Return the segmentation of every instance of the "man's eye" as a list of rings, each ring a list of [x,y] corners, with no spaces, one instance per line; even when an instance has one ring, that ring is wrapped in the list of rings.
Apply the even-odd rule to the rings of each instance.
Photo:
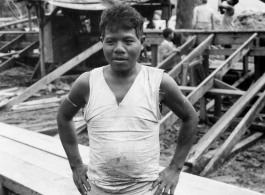
[[[126,40],[125,42],[129,44],[133,43],[135,41],[131,40]]]

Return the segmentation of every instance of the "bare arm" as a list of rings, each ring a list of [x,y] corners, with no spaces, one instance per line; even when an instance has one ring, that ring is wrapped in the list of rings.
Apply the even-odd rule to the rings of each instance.
[[[211,19],[212,26],[212,30],[216,29],[215,28],[215,21],[214,14],[212,14]]]
[[[197,8],[195,7],[193,11],[193,15],[192,24],[192,28],[195,29],[196,28],[197,18]]]
[[[158,180],[154,183],[153,188],[160,183],[160,185],[157,190],[155,194],[156,195],[160,194],[164,188],[166,193],[168,193],[170,189],[170,194],[174,194],[175,189],[178,182],[180,172],[184,164],[186,158],[192,146],[195,137],[195,133],[198,121],[198,118],[194,108],[185,96],[181,92],[178,86],[174,80],[168,75],[164,74],[160,89],[162,95],[161,99],[163,103],[169,107],[172,111],[175,114],[182,120],[182,124],[179,131],[178,141],[174,155],[170,164],[164,171],[160,173]]]
[[[83,164],[79,151],[75,127],[73,122],[73,118],[77,113],[80,109],[82,107],[86,104],[86,99],[89,95],[89,73],[85,73],[79,77],[74,83],[68,96],[69,98],[65,98],[61,104],[58,111],[57,118],[57,122],[61,141],[68,158],[70,166],[73,172],[73,178],[76,185],[79,190],[81,194],[86,194],[86,190],[83,185],[84,184],[88,190],[90,187],[87,181],[86,174],[87,170],[87,166]]]
[[[221,0],[218,0],[218,5],[219,9],[223,9],[227,11],[228,15],[232,16],[233,14],[234,16],[234,7],[226,3],[222,3]]]

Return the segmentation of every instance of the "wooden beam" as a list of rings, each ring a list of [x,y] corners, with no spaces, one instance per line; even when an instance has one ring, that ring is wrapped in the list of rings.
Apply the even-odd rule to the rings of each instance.
[[[196,40],[196,36],[192,36],[191,38],[187,40],[184,44],[179,47],[179,53],[175,53],[171,55],[158,64],[157,68],[164,69],[169,69],[173,67],[176,63],[180,62],[181,58],[181,56],[187,53],[194,45]]]
[[[178,29],[174,31],[181,34],[187,34],[191,36],[193,35],[197,35],[196,44],[200,44],[202,42],[211,34],[215,34],[215,37],[212,44],[215,45],[240,45],[244,43],[253,33],[257,33],[259,34],[259,38],[265,38],[265,31],[263,30],[257,30],[237,31],[216,30],[205,31],[189,30],[184,30]],[[148,42],[148,39],[154,39],[154,41],[159,42],[160,39],[162,39],[162,31],[160,30],[145,30],[145,35]]]
[[[22,40],[23,38],[24,40],[25,35],[23,34],[21,35],[19,35],[11,41],[6,44],[0,48],[0,52],[8,52],[10,49],[12,47]]]
[[[190,153],[189,158],[186,162],[191,167],[195,165],[202,155],[210,146],[226,129],[238,115],[247,105],[258,93],[264,85],[265,83],[265,73],[244,95],[239,98],[237,102],[233,104],[233,105],[211,128],[199,141],[197,144],[193,146]]]
[[[99,42],[97,43],[81,53],[64,64],[43,78],[28,88],[21,94],[10,101],[9,102],[9,103],[5,106],[9,108],[14,105],[22,102],[30,97],[41,89],[46,85],[53,81],[57,78],[83,61],[89,57],[93,54],[97,52],[101,49],[102,49],[102,44],[103,43]]]
[[[221,77],[226,74],[226,73],[232,66],[233,65],[249,52],[250,49],[253,44],[254,39],[259,35],[256,33],[255,33],[241,46],[230,56],[229,57],[224,63],[226,65],[222,66],[222,64],[218,69],[217,67],[218,72],[221,76]]]
[[[258,132],[265,133],[265,124],[261,122],[252,122],[249,128],[252,131]],[[208,117],[210,121],[215,123],[216,122],[221,118],[210,116],[208,116]],[[240,123],[241,119],[234,119],[231,124],[232,126],[236,126]],[[261,92],[260,95],[262,94]]]
[[[203,176],[209,175],[211,173],[217,169],[226,159],[232,150],[234,146],[238,143],[250,125],[253,120],[254,120],[256,116],[263,108],[265,104],[265,90],[241,121],[238,125],[226,140],[223,145],[219,148],[210,161],[206,166],[201,174]],[[263,87],[265,83],[265,75],[263,81]]]
[[[254,144],[260,139],[264,136],[264,133],[257,132],[237,143],[235,147],[234,147],[229,155],[229,156],[233,156],[242,151],[246,149]],[[199,162],[193,168],[193,170],[191,170],[191,168],[187,166],[185,166],[185,172],[192,172],[197,175],[198,175],[202,172],[204,168],[218,150],[218,147],[217,149],[211,150],[204,154]]]
[[[29,19],[28,18],[24,18],[26,19],[16,20],[17,21],[7,23],[0,26],[0,29],[3,28],[18,24],[25,23],[29,21]],[[38,18],[36,17],[32,17],[31,20],[35,20]]]
[[[254,70],[251,71],[247,73],[247,74],[242,77],[237,81],[232,85],[234,86],[238,86],[246,80],[254,75]]]
[[[182,68],[183,63],[185,62],[189,62],[189,63],[197,57],[202,54],[205,49],[209,47],[212,43],[213,37],[214,39],[214,34],[212,34],[206,39],[191,52],[169,72],[169,75],[173,77],[174,78],[178,75]]]
[[[235,52],[237,50],[235,49],[206,49],[203,54],[204,55],[221,55],[228,56]],[[265,56],[265,49],[261,47],[262,48],[258,48],[252,47],[249,52],[248,55],[249,56]]]
[[[17,53],[17,56],[21,57],[22,56],[23,56],[28,52],[34,49],[38,46],[39,42],[37,41],[35,42],[34,42],[30,45]],[[4,63],[0,64],[0,72],[8,68],[14,64],[16,59],[14,56],[12,57],[6,61]]]
[[[217,88],[222,89],[226,89],[237,90],[238,92],[239,88],[238,90],[237,88],[226,83],[218,79],[214,79],[214,86]]]

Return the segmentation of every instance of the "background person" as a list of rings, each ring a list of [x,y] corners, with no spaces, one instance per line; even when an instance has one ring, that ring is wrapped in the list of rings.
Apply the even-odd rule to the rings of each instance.
[[[179,52],[179,49],[177,48],[176,47],[172,41],[174,38],[174,33],[172,29],[170,28],[165,28],[162,33],[164,38],[164,39],[160,46],[159,47],[159,62],[163,61],[165,59],[175,52]]]
[[[214,12],[212,8],[210,8],[207,4],[207,0],[202,0],[202,5],[196,6],[193,11],[193,15],[192,26],[193,29],[206,30],[214,30],[215,28],[214,16]]]

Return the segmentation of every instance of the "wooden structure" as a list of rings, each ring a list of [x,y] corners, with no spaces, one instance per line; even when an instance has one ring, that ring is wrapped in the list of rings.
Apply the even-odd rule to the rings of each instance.
[[[187,85],[187,71],[190,70],[190,85],[195,87],[187,96],[191,103],[194,104],[200,101],[200,110],[199,115],[202,120],[207,116],[207,110],[214,106],[214,110],[215,116],[220,118],[192,149],[186,162],[186,171],[201,173],[203,175],[209,174],[218,168],[223,161],[225,160],[241,138],[245,131],[249,128],[255,117],[264,107],[265,67],[261,62],[264,60],[265,52],[263,45],[265,38],[265,31],[240,31],[236,32],[222,31],[193,31],[181,30],[177,32],[190,36],[180,48],[180,53],[173,54],[159,64],[151,64],[159,68],[169,69],[169,75],[176,79],[182,73],[181,85]],[[221,108],[222,95],[226,96],[237,95],[239,91],[236,87],[248,77],[244,77],[237,82],[232,86],[222,81],[222,79],[226,74],[239,60],[243,59],[241,70],[242,75],[248,75],[249,71],[248,62],[248,56],[254,56],[255,62],[255,69],[254,74],[255,82],[249,88],[227,112],[222,115]],[[210,156],[206,162],[203,156],[207,154],[208,150],[213,142],[226,130],[233,121],[257,95],[258,99],[222,146]],[[162,37],[161,32],[149,30],[145,32],[148,44],[156,48],[162,41]],[[210,73],[209,70],[209,55],[228,55],[229,57],[219,66]],[[161,132],[170,127],[178,118],[170,111],[162,120],[161,128]],[[229,93],[219,90],[215,90],[216,94],[214,99],[206,105],[205,95],[215,88],[230,89]],[[201,65],[200,70],[206,74],[201,74],[202,82],[195,82],[197,76],[192,74],[196,65]],[[212,49],[210,45],[232,45],[234,49]],[[202,55],[204,59],[201,64],[201,60],[194,60]],[[157,53],[152,53],[152,58],[157,58]],[[185,53],[188,54],[181,60],[180,56]],[[265,128],[263,124],[263,133]]]
[[[17,32],[11,31],[0,31],[0,59],[2,63],[0,61],[0,72],[9,68],[13,66],[16,62],[17,58],[25,56],[33,56],[33,50],[38,48],[39,46],[38,32],[25,32],[21,31]],[[36,56],[39,57],[39,55]],[[11,52],[14,51],[16,52]]]
[[[2,123],[0,123],[0,155],[1,159],[0,164],[0,194],[3,195],[9,194],[10,191],[21,195],[49,195],[53,194],[60,195],[78,195],[80,194],[74,184],[72,177],[72,173],[66,155],[59,139],[37,133]],[[176,195],[220,195],[224,194],[229,195],[262,195],[256,192],[212,180],[182,172],[180,178],[178,185],[175,192]],[[85,164],[89,162],[89,147],[79,145],[80,153]],[[164,167],[160,167],[161,171]]]

